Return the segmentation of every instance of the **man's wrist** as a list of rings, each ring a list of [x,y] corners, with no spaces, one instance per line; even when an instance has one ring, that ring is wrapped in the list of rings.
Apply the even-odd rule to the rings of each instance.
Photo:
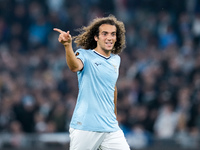
[[[71,43],[67,43],[67,42],[63,44],[65,48],[67,48],[71,46],[72,44]]]

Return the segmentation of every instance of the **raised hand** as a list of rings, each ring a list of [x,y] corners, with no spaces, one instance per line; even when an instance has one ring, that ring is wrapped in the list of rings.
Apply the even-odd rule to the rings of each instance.
[[[58,38],[58,41],[64,45],[65,46],[66,46],[72,43],[72,38],[70,34],[69,35],[69,31],[66,32],[61,30],[62,29],[55,28],[52,30],[59,32],[60,34]]]

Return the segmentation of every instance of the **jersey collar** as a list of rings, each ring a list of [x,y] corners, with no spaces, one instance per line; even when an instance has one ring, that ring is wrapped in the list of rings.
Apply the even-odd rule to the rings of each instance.
[[[106,59],[108,59],[112,56],[111,55],[108,57],[105,56],[94,50],[92,50],[93,52],[102,57]]]

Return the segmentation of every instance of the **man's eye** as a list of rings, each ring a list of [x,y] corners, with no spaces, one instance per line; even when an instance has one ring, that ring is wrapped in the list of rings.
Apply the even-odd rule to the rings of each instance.
[[[112,33],[112,36],[116,36],[116,33]]]

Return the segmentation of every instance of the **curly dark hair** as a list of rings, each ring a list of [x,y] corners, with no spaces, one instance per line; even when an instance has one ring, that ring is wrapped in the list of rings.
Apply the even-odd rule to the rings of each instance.
[[[98,18],[94,19],[87,27],[83,26],[83,27],[79,29],[80,34],[78,36],[72,37],[76,40],[74,42],[76,43],[78,47],[81,47],[87,50],[89,49],[93,49],[97,47],[97,43],[94,38],[96,35],[98,38],[99,34],[99,27],[103,24],[115,25],[117,30],[116,35],[117,40],[113,48],[112,53],[114,54],[118,54],[123,51],[124,48],[126,47],[125,42],[125,30],[124,23],[120,21],[119,21],[112,15],[107,16],[109,17]]]

